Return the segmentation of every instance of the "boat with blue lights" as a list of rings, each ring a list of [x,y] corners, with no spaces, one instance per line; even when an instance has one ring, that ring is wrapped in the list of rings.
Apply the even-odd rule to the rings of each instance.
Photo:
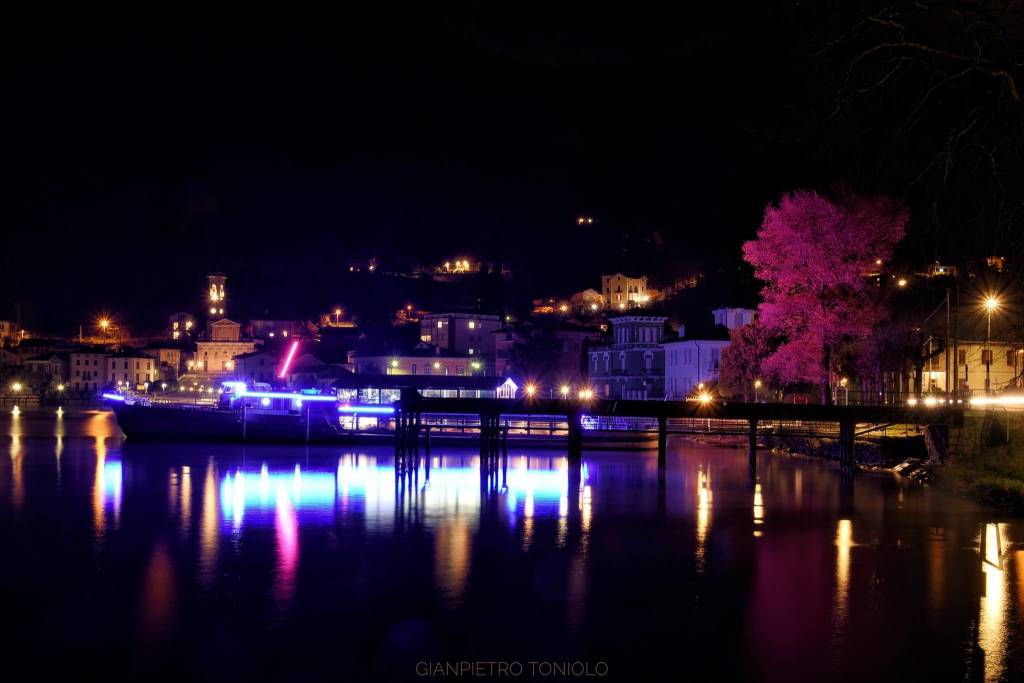
[[[122,393],[104,393],[103,398],[109,402],[121,429],[130,440],[325,443],[391,443],[394,438],[394,402],[400,394],[389,389],[376,389],[373,393],[336,388],[326,391],[313,389],[293,390],[274,390],[268,385],[229,381],[223,383],[219,394],[203,403],[169,400],[151,396]],[[509,443],[537,447],[564,447],[568,428],[565,416],[507,415],[504,419]],[[431,441],[438,444],[470,445],[479,438],[478,416],[454,414],[425,415],[424,427],[429,429]],[[583,428],[593,432],[596,439],[587,439],[591,445],[623,448],[650,447],[654,440],[645,424],[613,425],[597,424],[596,419],[584,417]]]

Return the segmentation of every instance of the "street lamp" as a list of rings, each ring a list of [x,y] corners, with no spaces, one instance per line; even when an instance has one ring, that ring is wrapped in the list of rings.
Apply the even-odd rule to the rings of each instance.
[[[753,384],[755,391],[755,403],[757,403],[759,398],[759,391],[762,386],[762,379],[756,379]]]
[[[14,393],[18,393],[22,390],[23,386],[21,382],[16,381],[11,384],[11,388]]]
[[[1000,308],[1000,302],[998,298],[991,295],[985,298],[984,305],[987,316],[987,327],[985,349],[986,362],[985,389],[987,394],[990,390],[990,370],[992,362],[992,353],[990,348],[991,334],[991,327],[992,313]]]
[[[560,388],[561,398],[566,399],[570,392],[570,386],[564,383]]]
[[[534,384],[527,384],[525,387],[525,392],[528,398],[532,398],[536,394],[537,388]]]

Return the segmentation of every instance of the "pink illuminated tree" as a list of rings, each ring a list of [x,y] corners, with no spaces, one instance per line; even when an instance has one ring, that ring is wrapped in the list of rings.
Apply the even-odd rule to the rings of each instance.
[[[771,379],[762,368],[763,361],[770,356],[777,344],[770,331],[756,319],[752,323],[733,329],[730,333],[730,344],[723,349],[721,356],[720,382],[722,390],[732,396],[742,396],[744,401],[748,401],[758,393],[755,389],[755,382],[760,381],[766,392]]]
[[[785,341],[763,362],[763,372],[777,376],[782,383],[810,383],[820,385],[823,403],[831,402],[829,389],[833,351],[843,345],[867,337],[887,313],[882,291],[868,274],[877,271],[876,263],[887,261],[903,236],[908,214],[902,205],[886,197],[862,197],[843,187],[828,196],[807,190],[798,190],[784,195],[777,204],[769,205],[756,238],[743,244],[744,258],[754,267],[755,275],[765,282],[758,314],[762,325],[777,332]]]

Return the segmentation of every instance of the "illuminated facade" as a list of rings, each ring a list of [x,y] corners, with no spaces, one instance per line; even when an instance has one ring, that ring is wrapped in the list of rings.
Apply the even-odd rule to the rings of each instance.
[[[196,329],[195,319],[192,315],[185,312],[178,312],[169,317],[169,322],[170,338],[173,340],[179,340],[189,338],[195,333]]]
[[[621,310],[644,305],[650,301],[650,295],[648,291],[647,278],[643,276],[635,278],[619,273],[615,274],[602,276],[602,298],[606,307],[613,310]]]
[[[207,302],[208,312],[211,317],[226,315],[226,275],[214,273],[207,276]]]
[[[214,376],[231,375],[235,369],[234,357],[256,351],[257,344],[254,340],[241,338],[241,324],[227,319],[220,319],[209,324],[207,339],[197,341],[195,356],[188,369],[190,374],[198,374],[207,378]]]

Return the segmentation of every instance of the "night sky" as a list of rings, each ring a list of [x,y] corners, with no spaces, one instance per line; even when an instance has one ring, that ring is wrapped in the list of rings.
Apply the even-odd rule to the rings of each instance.
[[[850,175],[836,156],[804,144],[804,121],[814,112],[794,37],[808,18],[786,3],[764,10],[730,3],[677,17],[568,10],[529,17],[481,4],[426,17],[395,6],[377,15],[216,20],[188,15],[126,27],[92,17],[63,27],[31,21],[9,27],[3,81],[8,136],[4,168],[7,214],[3,240],[3,304],[19,305],[26,326],[68,333],[103,310],[156,326],[170,312],[193,306],[206,271],[225,271],[231,293],[254,309],[272,300],[277,313],[305,315],[344,297],[343,259],[370,254],[398,267],[464,254],[505,263],[539,295],[597,287],[602,270],[645,272],[660,280],[688,270],[739,274],[739,245],[754,234],[765,203],[793,185],[833,183]],[[599,223],[587,231],[574,226],[576,214],[593,215]]]

